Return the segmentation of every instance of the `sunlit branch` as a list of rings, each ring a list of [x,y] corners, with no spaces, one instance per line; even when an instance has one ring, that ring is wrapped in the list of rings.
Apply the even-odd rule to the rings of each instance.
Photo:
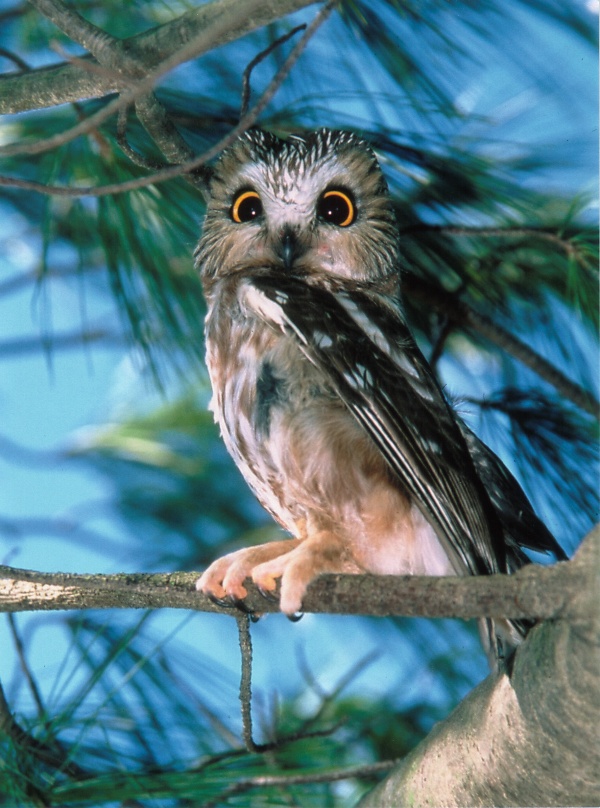
[[[74,41],[78,43],[96,57],[102,65],[106,49],[115,49],[119,41],[85,19],[76,11],[67,7],[61,0],[28,0],[36,9],[50,20],[64,33]]]
[[[550,566],[529,565],[512,575],[452,577],[353,575],[323,575],[310,584],[303,602],[304,612],[390,616],[456,617],[468,620],[481,617],[551,619],[568,614],[570,600],[587,585],[593,585],[597,574],[594,562],[600,541],[600,528],[596,528],[585,540],[573,559]],[[45,573],[0,566],[0,611],[61,610],[79,608],[179,608],[235,614],[235,607],[225,609],[194,589],[198,573],[147,573],[104,575],[85,575],[65,573]],[[246,610],[259,614],[278,611],[278,606],[267,599],[248,581],[248,596],[244,602]]]
[[[214,0],[189,11],[169,22],[121,41],[123,50],[138,63],[144,74],[156,68],[158,64],[202,32],[210,33],[205,52],[237,39],[286,15],[313,4],[316,0],[264,0],[259,4],[251,4],[243,0]],[[48,107],[88,98],[99,98],[117,90],[121,86],[116,72],[93,75],[88,67],[84,68],[81,60],[69,59],[70,63],[44,67],[21,74],[0,76],[0,113],[7,114]],[[224,18],[229,20],[229,26],[224,28],[215,24]],[[10,15],[6,12],[0,15],[0,20]],[[95,65],[91,59],[86,59],[87,65]]]

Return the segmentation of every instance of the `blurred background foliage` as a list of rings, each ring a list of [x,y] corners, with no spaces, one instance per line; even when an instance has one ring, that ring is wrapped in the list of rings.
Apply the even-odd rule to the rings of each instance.
[[[509,464],[568,553],[597,519],[597,442],[592,397],[597,384],[597,250],[593,66],[598,12],[593,2],[473,2],[346,0],[318,32],[259,122],[280,133],[321,126],[358,130],[376,146],[394,198],[403,242],[404,295],[407,312],[421,346],[472,428]],[[0,497],[0,539],[4,561],[40,569],[104,570],[202,569],[217,554],[276,535],[277,529],[254,500],[228,457],[207,409],[210,394],[203,365],[203,300],[191,259],[204,207],[200,192],[181,178],[118,196],[65,198],[0,188],[0,305],[5,315],[0,341],[0,409],[16,430],[0,429],[1,473],[27,491],[26,505]],[[259,741],[285,740],[265,755],[242,752],[236,678],[239,664],[234,620],[211,615],[89,613],[11,619],[3,629],[0,671],[16,727],[0,720],[0,805],[353,805],[370,779],[256,789],[242,782],[256,775],[307,772],[398,757],[414,746],[487,672],[474,628],[450,621],[307,617],[296,627],[275,616],[255,625],[254,727]],[[174,70],[156,92],[189,145],[199,154],[219,140],[239,119],[241,76],[250,59],[295,25],[313,18],[314,6]],[[119,148],[114,119],[99,130],[49,153],[1,159],[0,174],[71,186],[103,185],[145,175]],[[69,54],[80,50],[27,3],[0,1],[0,68],[15,70],[14,56],[33,68],[56,62],[52,41]],[[179,16],[197,3],[88,1],[76,8],[101,28],[123,39]],[[96,100],[2,119],[0,142],[29,141],[62,131],[106,103]],[[275,50],[252,74],[253,97],[259,97],[292,45]],[[163,158],[133,114],[127,130],[129,145],[149,159]],[[51,406],[73,407],[71,428],[56,436]],[[49,404],[31,419],[24,401],[38,396]],[[96,408],[78,409],[82,388],[93,388]],[[549,379],[547,364],[575,385],[575,392]],[[516,336],[530,351],[527,365],[505,334]],[[83,357],[79,365],[64,364],[66,353]]]

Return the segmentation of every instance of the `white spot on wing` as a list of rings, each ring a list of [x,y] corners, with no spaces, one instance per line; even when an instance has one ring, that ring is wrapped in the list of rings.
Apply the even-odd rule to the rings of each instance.
[[[287,296],[282,293],[278,293],[275,300],[271,299],[251,284],[247,283],[241,286],[240,291],[240,297],[241,301],[245,306],[265,320],[283,327],[286,323],[286,319],[283,311],[281,305],[287,302]]]
[[[339,294],[337,297],[338,301],[357,324],[370,339],[378,347],[385,353],[389,355],[391,348],[390,343],[386,336],[381,330],[355,302],[344,294]]]

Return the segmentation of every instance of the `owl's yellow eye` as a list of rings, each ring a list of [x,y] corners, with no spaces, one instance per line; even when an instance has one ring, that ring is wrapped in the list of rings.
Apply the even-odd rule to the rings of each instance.
[[[324,221],[340,227],[346,227],[350,225],[355,221],[356,211],[355,205],[349,192],[340,190],[328,190],[320,198],[317,207],[318,216]]]
[[[262,203],[257,192],[250,190],[246,190],[238,194],[233,203],[231,210],[231,217],[235,223],[240,223],[249,222],[259,217],[263,211]]]

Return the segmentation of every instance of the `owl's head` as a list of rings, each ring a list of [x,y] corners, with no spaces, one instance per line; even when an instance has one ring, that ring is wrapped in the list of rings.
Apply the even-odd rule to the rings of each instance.
[[[196,255],[204,280],[209,281],[245,267],[279,268],[286,272],[365,281],[373,281],[398,271],[397,226],[386,183],[375,156],[366,142],[352,133],[324,129],[312,133],[290,136],[286,141],[256,128],[248,132],[223,154],[214,169],[203,232]]]

